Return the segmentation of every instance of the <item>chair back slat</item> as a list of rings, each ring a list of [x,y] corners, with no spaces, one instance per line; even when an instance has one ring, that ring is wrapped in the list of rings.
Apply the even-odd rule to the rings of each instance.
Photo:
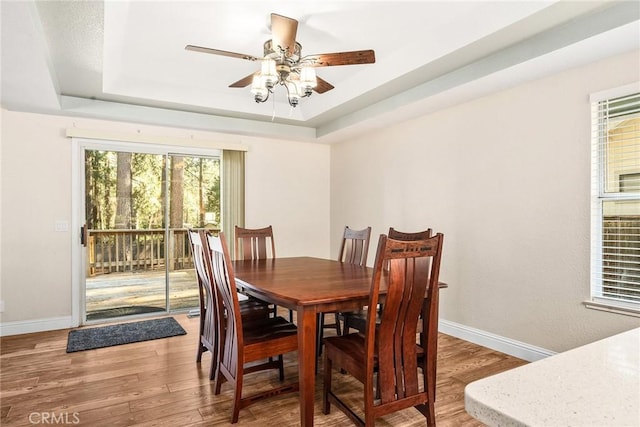
[[[361,230],[355,230],[351,229],[347,226],[345,226],[338,259],[344,263],[365,266],[367,259],[371,230],[371,226]]]
[[[271,258],[275,258],[275,247],[272,226],[265,227],[260,229],[251,229],[235,226],[235,259],[255,260]],[[269,248],[271,252],[269,255]]]
[[[369,313],[365,338],[368,368],[373,374],[374,356],[377,353],[377,366],[379,374],[379,393],[382,405],[428,391],[425,379],[421,392],[418,378],[416,337],[418,320],[425,300],[425,295],[429,295],[430,301],[438,300],[433,294],[438,292],[438,279],[443,236],[439,234],[432,238],[413,241],[405,241],[390,239],[381,235],[378,248],[369,306],[376,306],[380,300],[380,284],[386,282],[386,291],[384,303],[379,314],[380,319],[377,327],[375,313]],[[388,264],[388,271],[383,273],[384,264]],[[376,352],[376,348],[385,350]]]

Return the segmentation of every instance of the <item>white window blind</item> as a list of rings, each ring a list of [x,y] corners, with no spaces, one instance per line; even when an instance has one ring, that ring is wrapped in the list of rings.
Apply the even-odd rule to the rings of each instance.
[[[595,306],[605,307],[617,311],[640,314],[640,93],[635,93],[625,96],[602,100],[592,104],[592,252],[591,303]]]

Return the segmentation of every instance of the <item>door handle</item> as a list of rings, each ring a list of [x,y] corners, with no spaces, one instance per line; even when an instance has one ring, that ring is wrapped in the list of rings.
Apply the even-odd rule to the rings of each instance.
[[[81,243],[85,248],[87,245],[87,224],[84,224],[81,228],[80,233]]]

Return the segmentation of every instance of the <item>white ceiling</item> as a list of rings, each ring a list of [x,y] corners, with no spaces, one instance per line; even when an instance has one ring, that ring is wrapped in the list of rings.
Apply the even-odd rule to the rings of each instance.
[[[183,1],[1,1],[2,24],[2,106],[9,109],[104,118],[309,141],[331,142],[347,138],[350,134],[404,120],[526,81],[640,47],[640,1]],[[302,100],[295,110],[288,106],[283,88],[276,88],[275,100],[256,105],[248,88],[227,88],[230,84],[257,70],[256,63],[239,59],[187,51],[183,47],[193,44],[261,57],[263,43],[270,38],[269,15],[273,12],[299,20],[297,39],[306,54],[375,49],[376,64],[317,68],[319,76],[333,84],[336,89]]]

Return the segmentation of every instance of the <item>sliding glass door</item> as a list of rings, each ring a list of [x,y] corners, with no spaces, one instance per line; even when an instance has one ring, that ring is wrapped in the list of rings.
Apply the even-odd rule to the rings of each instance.
[[[87,147],[84,151],[84,201],[85,223],[82,234],[86,271],[84,283],[84,310],[86,323],[125,316],[198,308],[198,291],[186,231],[190,228],[218,228],[220,219],[220,164],[218,156],[211,156],[135,151]]]
[[[194,268],[191,257],[188,238],[186,233],[189,228],[198,229],[220,230],[220,162],[218,157],[189,156],[172,154],[167,159],[169,182],[167,194],[167,245],[168,263],[167,267],[168,283],[169,307],[174,310],[182,310],[198,308],[199,302]]]

